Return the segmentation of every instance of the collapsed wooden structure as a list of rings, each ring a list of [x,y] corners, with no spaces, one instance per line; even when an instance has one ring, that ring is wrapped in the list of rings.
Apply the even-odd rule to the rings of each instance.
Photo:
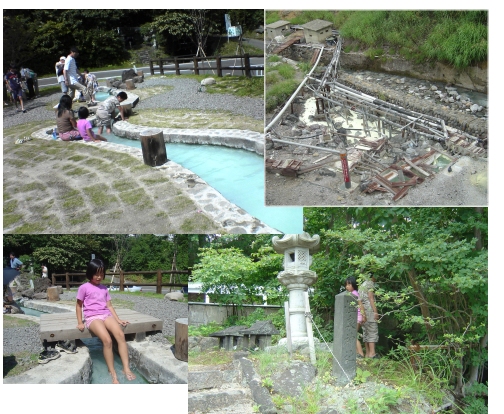
[[[266,138],[275,144],[284,144],[312,148],[318,151],[347,154],[349,172],[365,175],[366,179],[359,187],[364,192],[382,191],[391,193],[395,202],[403,197],[411,186],[421,183],[455,162],[459,156],[466,155],[477,157],[486,157],[485,142],[479,138],[445,125],[445,120],[404,108],[350,88],[338,82],[338,69],[342,40],[339,38],[331,61],[320,79],[309,76],[304,87],[315,99],[317,120],[324,120],[327,126],[324,132],[318,134],[319,142],[314,146],[300,143],[295,137],[283,137],[278,134],[272,124],[268,126]],[[292,177],[317,169],[333,161],[337,170],[341,170],[339,159],[330,154],[308,166],[302,166],[302,161],[294,159],[282,160],[266,159],[266,171]],[[396,151],[393,164],[384,164],[380,158],[383,153],[393,153],[393,144],[399,141],[412,149],[411,154],[404,154],[401,150]],[[418,156],[415,150],[420,144],[429,140],[439,142],[447,151],[441,151],[430,146],[423,155]],[[339,119],[347,124],[357,118],[362,124],[360,128],[343,128]]]

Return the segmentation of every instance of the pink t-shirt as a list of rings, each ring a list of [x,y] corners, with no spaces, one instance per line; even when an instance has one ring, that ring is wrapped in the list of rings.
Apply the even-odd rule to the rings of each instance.
[[[92,129],[92,126],[90,122],[86,119],[79,119],[77,122],[77,128],[80,134],[84,141],[92,141],[92,138],[88,135],[87,130],[88,129]]]
[[[362,317],[360,308],[358,305],[357,309],[358,313],[358,322],[362,322]],[[359,294],[357,290],[353,290],[351,293],[358,299],[360,298]]]
[[[95,285],[89,282],[87,282],[79,287],[76,298],[83,302],[83,311],[86,318],[97,315],[105,314],[109,314],[110,312],[106,305],[111,299],[107,287],[102,285]]]

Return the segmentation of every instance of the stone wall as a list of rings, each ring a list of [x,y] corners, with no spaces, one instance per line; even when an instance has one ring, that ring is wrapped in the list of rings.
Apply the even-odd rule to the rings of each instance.
[[[195,326],[204,325],[213,322],[220,324],[224,322],[227,318],[233,314],[233,307],[224,305],[199,303],[195,302],[189,302],[189,322],[191,326]],[[244,305],[239,311],[239,316],[247,316],[254,312],[256,309],[261,308],[265,311],[266,315],[278,312],[281,308],[280,306],[266,305]]]

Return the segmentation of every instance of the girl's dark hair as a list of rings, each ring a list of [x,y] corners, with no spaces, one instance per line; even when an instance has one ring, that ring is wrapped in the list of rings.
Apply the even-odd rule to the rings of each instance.
[[[345,285],[349,283],[351,284],[354,290],[358,290],[357,282],[355,278],[356,277],[348,277],[345,282]]]
[[[90,280],[92,280],[93,276],[102,271],[103,271],[103,275],[105,276],[105,266],[102,260],[98,259],[93,259],[88,263],[86,273],[86,278]]]
[[[58,107],[58,113],[57,118],[61,117],[66,110],[71,111],[72,105],[72,98],[68,95],[62,95]]]
[[[79,120],[80,119],[86,119],[89,115],[89,111],[87,107],[81,106],[78,111]]]

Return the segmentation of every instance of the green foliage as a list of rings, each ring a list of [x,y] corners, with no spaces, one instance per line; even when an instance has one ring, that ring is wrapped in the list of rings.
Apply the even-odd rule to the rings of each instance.
[[[366,400],[366,402],[372,412],[378,414],[385,413],[389,413],[391,408],[397,405],[399,401],[403,394],[400,389],[392,389],[384,387],[379,388],[374,397],[371,397]]]
[[[267,377],[262,379],[262,386],[266,388],[270,391],[270,394],[273,390],[273,382],[271,378],[269,377]]]
[[[286,64],[281,64],[275,67],[275,68],[281,76],[285,79],[292,79],[294,76],[296,71],[294,67],[289,64],[285,63]]]
[[[372,11],[350,11],[338,13],[335,23],[344,38],[360,41],[363,47],[369,48],[365,55],[373,57],[382,53],[376,53],[376,47],[380,47],[385,44],[400,50],[400,54],[417,62],[432,61],[443,61],[461,69],[472,64],[487,60],[488,46],[487,10],[471,11],[440,11],[398,10],[394,11],[374,10]]]
[[[290,79],[273,85],[267,89],[266,94],[266,111],[269,112],[276,108],[288,99],[296,89],[299,85],[301,83],[293,79]],[[269,76],[267,73],[267,78]]]
[[[281,268],[282,256],[274,253],[272,247],[263,245],[270,240],[264,237],[236,236],[229,235],[216,239],[210,248],[200,249],[200,261],[194,268],[192,275],[192,280],[203,284],[202,289],[208,291],[213,301],[221,303],[241,305],[247,303],[252,304],[256,302],[262,303],[262,294],[267,295],[269,304],[279,303],[285,295],[285,291],[279,288],[276,277]]]
[[[191,336],[207,336],[212,333],[223,329],[223,326],[220,325],[214,322],[204,325],[194,326],[196,325],[189,325],[188,328],[188,335]]]
[[[464,414],[480,414],[488,413],[488,407],[485,398],[488,398],[488,389],[487,385],[479,383],[474,383],[470,388],[466,390],[467,394],[463,401],[465,405],[463,409]]]
[[[356,384],[366,383],[367,379],[371,374],[370,372],[366,370],[362,370],[361,368],[357,367],[356,371],[356,375],[353,381]]]

